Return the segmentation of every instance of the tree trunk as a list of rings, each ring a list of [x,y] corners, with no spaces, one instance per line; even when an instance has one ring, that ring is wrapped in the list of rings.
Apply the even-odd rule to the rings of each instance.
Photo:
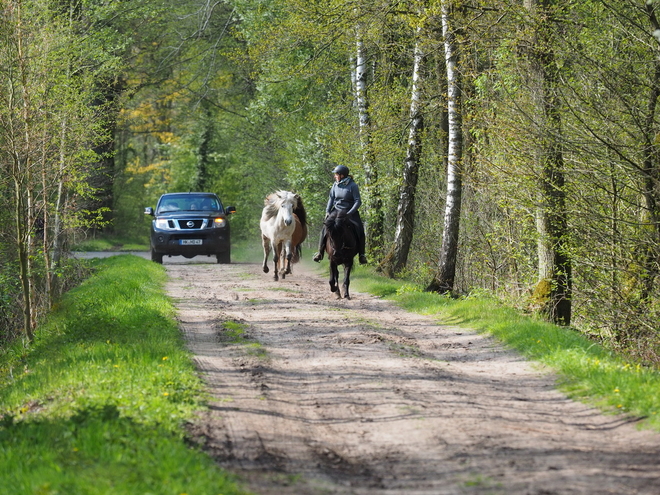
[[[67,130],[67,118],[63,118],[60,124],[60,133],[59,137],[60,143],[57,177],[57,187],[55,195],[54,210],[52,213],[52,229],[46,229],[46,232],[51,232],[52,240],[50,241],[51,249],[44,255],[50,257],[50,269],[48,273],[51,300],[50,305],[54,304],[55,300],[59,295],[60,289],[58,282],[57,272],[59,268],[64,249],[64,233],[62,227],[62,219],[64,207],[66,155],[65,154],[65,146]]]
[[[24,186],[20,176],[22,167],[21,159],[17,157],[16,160],[14,180],[15,192],[15,206],[14,215],[16,242],[18,254],[20,284],[23,298],[23,323],[24,331],[28,341],[32,342],[34,339],[32,286],[29,258],[28,240],[29,234],[27,230],[25,210],[26,210],[26,201],[24,193]]]
[[[371,124],[367,91],[367,61],[360,26],[358,26],[356,34],[356,67],[355,74],[356,98],[359,120],[359,134],[362,151],[362,160],[365,177],[366,216],[367,221],[366,236],[367,249],[375,256],[379,256],[378,248],[382,243],[384,228],[384,218],[381,193],[378,181],[378,171],[375,165],[375,160],[372,147]]]
[[[417,33],[417,41],[415,45],[410,112],[410,125],[407,151],[403,173],[403,182],[400,191],[397,213],[397,218],[393,250],[390,257],[384,262],[383,270],[390,276],[394,276],[406,266],[409,252],[413,237],[415,218],[415,199],[418,179],[419,163],[422,150],[422,133],[424,125],[424,118],[420,108],[422,68],[425,56],[420,45],[422,28],[418,26]]]
[[[31,260],[32,236],[31,232],[32,220],[32,202],[31,165],[30,154],[32,145],[30,95],[27,64],[28,58],[22,32],[22,6],[19,2],[15,7],[14,13],[16,17],[16,50],[21,98],[21,119],[22,135],[17,140],[19,148],[14,151],[15,220],[16,224],[16,237],[21,285],[23,298],[23,319],[24,331],[29,342],[34,340],[35,319]]]
[[[654,68],[650,83],[650,91],[644,128],[643,174],[644,182],[643,194],[646,211],[646,221],[651,224],[652,239],[644,253],[644,275],[642,279],[641,299],[647,301],[651,296],[659,271],[660,255],[660,172],[658,165],[659,155],[657,147],[657,132],[654,128],[658,101],[660,94],[660,55],[656,48],[654,60]],[[656,4],[652,2],[647,2],[646,7],[654,33],[660,32],[660,24],[655,14]],[[656,35],[656,39],[660,42],[660,36]]]
[[[99,84],[103,85],[103,89],[99,91],[100,97],[92,104],[100,109],[105,115],[104,124],[106,139],[94,147],[94,151],[100,159],[93,168],[87,180],[94,193],[93,197],[87,198],[82,206],[100,219],[93,227],[94,231],[100,230],[108,232],[113,232],[113,218],[112,214],[114,203],[115,165],[114,157],[115,145],[115,135],[117,124],[117,116],[115,106],[124,89],[125,82],[118,78],[114,80],[101,81]]]
[[[562,149],[562,121],[560,111],[560,101],[557,88],[559,83],[554,51],[553,16],[554,1],[525,0],[525,6],[533,14],[539,14],[537,21],[532,21],[536,27],[532,41],[531,68],[532,96],[536,107],[537,119],[540,123],[537,131],[540,143],[537,152],[537,161],[540,171],[540,195],[537,213],[538,253],[538,282],[535,289],[534,297],[552,322],[563,325],[570,325],[571,316],[572,268],[567,246],[568,234],[565,189],[564,163]]]
[[[462,121],[462,78],[458,67],[459,59],[459,53],[455,29],[453,25],[453,12],[447,2],[442,2],[442,21],[444,40],[448,93],[447,103],[448,107],[448,123],[449,127],[448,144],[447,188],[442,245],[438,269],[431,284],[427,287],[427,291],[433,291],[443,293],[449,293],[453,291],[454,287],[458,250],[462,189],[462,168],[463,146]]]
[[[213,117],[210,104],[206,98],[201,101],[202,117],[201,121],[203,128],[200,139],[197,155],[197,175],[193,189],[199,191],[207,191],[211,186],[211,169],[210,156],[212,152],[212,146],[211,139],[214,134],[213,123]]]

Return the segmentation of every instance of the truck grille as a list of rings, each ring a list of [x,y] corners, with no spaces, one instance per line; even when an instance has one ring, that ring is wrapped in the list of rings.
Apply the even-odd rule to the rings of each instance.
[[[204,227],[205,219],[177,219],[179,229],[184,230],[189,230],[200,229]]]

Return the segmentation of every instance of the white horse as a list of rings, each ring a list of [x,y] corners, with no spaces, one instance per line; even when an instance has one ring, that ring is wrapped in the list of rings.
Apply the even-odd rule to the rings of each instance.
[[[278,191],[267,196],[265,200],[260,223],[264,253],[263,268],[264,274],[269,272],[267,261],[271,250],[273,251],[274,273],[274,280],[278,281],[280,276],[284,279],[286,275],[292,273],[291,264],[296,262],[300,259],[301,245],[307,236],[306,213],[299,195],[288,191]]]

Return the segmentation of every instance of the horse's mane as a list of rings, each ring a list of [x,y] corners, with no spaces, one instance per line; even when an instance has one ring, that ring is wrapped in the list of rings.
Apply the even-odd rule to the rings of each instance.
[[[264,219],[267,220],[277,216],[279,207],[282,200],[281,195],[285,195],[289,192],[281,190],[270,194],[264,199],[264,209],[262,214]],[[300,221],[305,226],[307,222],[307,214],[303,204],[302,199],[299,194],[294,194],[296,201],[292,212],[297,215]]]
[[[355,231],[348,216],[334,209],[324,222],[328,236],[327,240],[328,244],[334,244],[334,254],[327,249],[329,259],[338,264],[343,264],[352,259],[357,253],[357,239]]]
[[[354,238],[354,230],[351,224],[350,218],[344,213],[337,210],[333,210],[324,221],[324,225],[329,232],[333,232],[340,231],[346,235]]]
[[[262,215],[265,220],[271,219],[277,216],[279,205],[281,203],[281,199],[280,194],[286,191],[277,191],[266,196],[264,203],[264,207]]]

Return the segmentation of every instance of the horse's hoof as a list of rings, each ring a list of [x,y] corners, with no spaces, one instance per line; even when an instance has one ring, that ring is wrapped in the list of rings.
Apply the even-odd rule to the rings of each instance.
[[[269,268],[266,266],[263,267],[263,272],[265,273],[269,273]]]
[[[338,292],[338,288],[336,287],[331,286],[330,288],[332,293],[337,292]]]
[[[350,300],[351,298],[349,294],[347,294],[343,297],[346,299]]]
[[[273,278],[274,278],[274,281],[278,281],[279,279],[277,273],[276,273]]]

